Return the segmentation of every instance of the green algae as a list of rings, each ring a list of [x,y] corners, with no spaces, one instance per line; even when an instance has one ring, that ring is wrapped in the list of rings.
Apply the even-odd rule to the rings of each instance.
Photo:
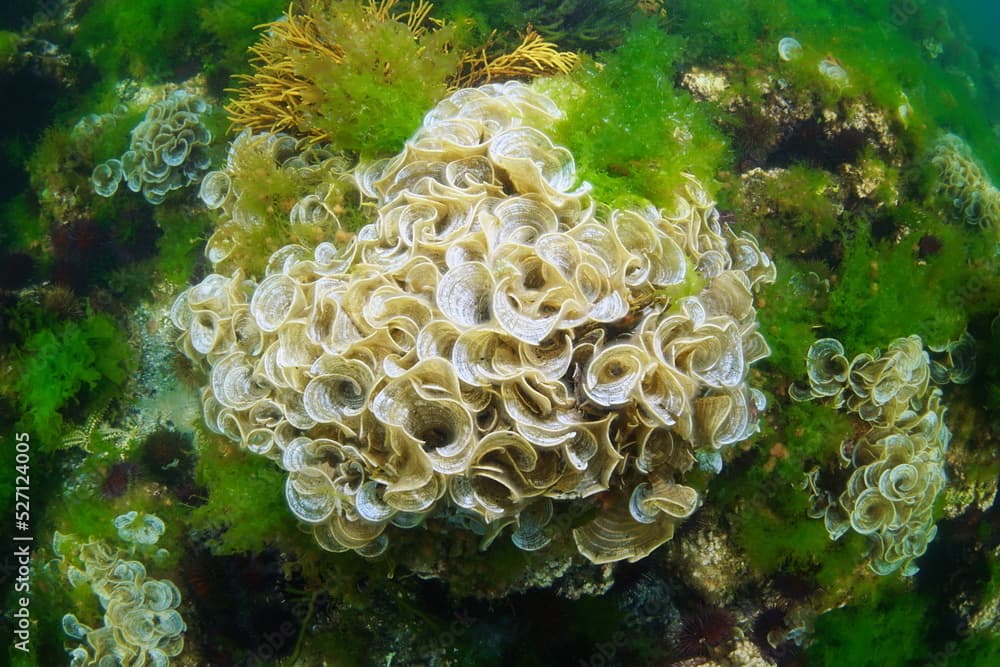
[[[863,551],[857,543],[841,543],[832,548],[823,524],[809,517],[811,502],[804,483],[806,473],[817,467],[837,466],[840,444],[853,431],[853,424],[846,416],[821,405],[804,403],[782,405],[768,418],[749,461],[732,474],[724,474],[709,486],[709,495],[732,525],[733,537],[745,554],[750,565],[761,573],[825,571],[827,578],[831,571],[843,573],[852,569]]]
[[[396,21],[374,21],[366,25],[358,16],[342,18],[348,26],[356,22],[366,26],[363,31],[352,34],[342,44],[344,52],[342,63],[332,68],[305,69],[303,73],[314,81],[326,93],[325,103],[317,108],[316,127],[328,134],[335,147],[369,156],[391,153],[418,128],[425,112],[446,93],[445,78],[457,68],[457,53],[450,51],[451,29],[440,28],[417,40],[404,25]],[[392,64],[384,71],[377,71],[377,63]]]
[[[941,659],[938,663],[944,667],[992,667],[1000,657],[1000,640],[995,633],[983,631],[971,634],[965,641],[951,643],[940,652]]]
[[[59,446],[58,438],[67,408],[81,402],[83,390],[87,390],[90,401],[100,402],[99,396],[106,396],[124,383],[134,364],[132,349],[112,319],[105,315],[93,314],[80,322],[68,321],[53,329],[43,329],[32,335],[24,344],[22,370],[15,388],[24,418],[23,428],[37,435],[43,451],[50,451]]]
[[[246,54],[256,38],[249,28],[277,18],[289,4],[283,0],[242,0],[238,2],[215,0],[214,2],[200,3],[196,10],[200,28],[206,35],[206,42],[212,50],[220,53],[217,59],[203,61],[204,71],[210,80],[220,77],[227,77],[234,72],[243,72],[249,69]]]
[[[197,62],[190,46],[199,43],[191,37],[198,36],[198,7],[200,3],[195,0],[179,0],[169,3],[146,0],[99,0],[86,14],[73,43],[74,51],[80,56],[92,62],[106,80],[114,80],[126,76],[141,78],[148,76],[165,77],[170,75],[180,63]],[[107,35],[114,35],[115,39],[109,40]]]
[[[30,193],[21,193],[6,201],[0,203],[0,218],[4,224],[0,225],[0,242],[6,249],[21,251],[36,249],[40,240],[47,230],[47,226],[40,215],[36,203]]]
[[[338,57],[320,56],[294,43],[262,49],[262,62],[272,65],[281,62],[296,80],[306,86],[296,130],[324,137],[332,149],[350,151],[370,158],[393,153],[420,125],[424,113],[447,93],[446,80],[458,70],[460,50],[455,30],[450,25],[408,26],[405,21],[395,19],[398,9],[382,17],[365,3],[351,0],[345,2],[316,2],[308,10],[319,44],[334,45]]]
[[[137,78],[169,78],[183,68],[198,68],[205,62],[210,73],[217,69],[224,75],[246,69],[245,52],[252,42],[251,27],[277,17],[287,4],[280,0],[251,0],[244,2],[182,0],[166,3],[149,0],[97,0],[85,14],[73,41],[73,50],[76,55],[93,66],[105,82],[113,82],[125,76]]]
[[[211,220],[207,213],[193,214],[161,207],[156,212],[157,225],[163,230],[163,235],[157,240],[157,257],[156,262],[159,274],[168,282],[177,286],[186,285],[194,274],[195,268],[202,260],[202,248],[211,228]]]
[[[914,334],[920,335],[928,344],[939,345],[958,338],[967,325],[966,316],[957,294],[967,275],[963,241],[955,228],[938,227],[935,235],[943,239],[940,253],[919,262],[915,245],[919,236],[907,242],[873,241],[866,222],[858,221],[853,238],[845,239],[844,256],[829,294],[829,305],[824,315],[830,334],[843,342],[848,349],[869,349],[900,336]]]
[[[596,53],[619,45],[627,33],[637,4],[635,0],[607,0],[598,4],[585,0],[543,0],[533,2],[529,0],[442,0],[434,3],[435,12],[457,24],[463,25],[478,36],[477,43],[484,41],[494,31],[500,33],[492,37],[507,50],[516,47],[519,42],[518,33],[523,33],[529,25],[546,39],[556,43],[563,48]]]
[[[760,312],[761,329],[773,353],[763,363],[774,367],[791,377],[799,374],[808,349],[815,337],[815,331],[820,322],[816,308],[823,303],[826,297],[825,291],[828,287],[816,272],[798,271],[790,265],[773,285],[767,287],[762,294],[763,303]]]
[[[0,66],[4,65],[15,57],[17,53],[18,45],[21,39],[18,33],[5,30],[0,30]]]
[[[742,187],[731,197],[742,224],[768,239],[776,252],[783,256],[792,256],[814,251],[823,243],[835,238],[840,230],[844,199],[839,182],[829,171],[798,162],[785,170],[774,170],[753,180],[748,187]]]
[[[717,62],[736,59],[749,68],[778,66],[777,43],[784,36],[794,36],[803,46],[803,55],[792,63],[781,63],[777,71],[795,86],[810,89],[827,105],[843,99],[869,99],[893,113],[906,102],[911,108],[913,118],[905,122],[907,141],[922,142],[938,127],[947,127],[967,138],[995,176],[1000,173],[1000,150],[983,109],[985,100],[981,91],[989,88],[985,64],[976,52],[932,5],[884,0],[846,8],[819,0],[790,1],[761,3],[750,0],[686,0],[672,5],[673,22],[688,40],[687,58]],[[829,56],[841,62],[849,77],[848,86],[831,86],[817,70],[818,61]]]
[[[219,443],[217,436],[208,436],[212,442],[201,449],[196,468],[196,479],[207,491],[207,502],[194,510],[188,519],[192,527],[205,533],[214,553],[224,555],[261,551],[268,546],[278,544],[296,545],[299,541],[299,534],[285,504],[284,495],[284,475],[268,460],[247,454],[227,443]]]
[[[797,571],[808,570],[829,545],[829,538],[821,523],[804,519],[810,504],[807,497],[788,488],[780,497],[780,505],[774,507],[768,502],[752,502],[743,507],[735,521],[735,539],[746,555],[748,564],[767,575],[786,569]]]
[[[567,82],[556,81],[544,87],[566,111],[566,118],[555,130],[556,139],[574,154],[580,176],[594,184],[595,194],[602,200],[618,205],[638,194],[661,205],[670,205],[673,192],[685,181],[681,171],[687,171],[709,187],[729,161],[728,143],[703,107],[695,103],[688,92],[675,88],[676,64],[682,49],[682,41],[663,32],[653,19],[635,22],[621,47],[602,55],[602,63],[589,62]]]
[[[926,637],[928,611],[928,601],[917,593],[903,593],[894,597],[887,597],[874,604],[849,606],[825,613],[817,619],[812,643],[808,650],[809,664],[823,667],[848,664],[859,667],[904,667],[919,658],[929,654]]]

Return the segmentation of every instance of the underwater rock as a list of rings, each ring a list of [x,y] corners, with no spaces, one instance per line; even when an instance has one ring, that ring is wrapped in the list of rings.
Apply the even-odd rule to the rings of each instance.
[[[770,667],[774,663],[763,655],[758,647],[751,641],[747,639],[741,639],[736,642],[734,647],[728,653],[727,658],[730,665],[738,665],[741,667]]]
[[[843,163],[838,169],[839,174],[843,180],[844,188],[851,196],[854,204],[861,203],[871,204],[873,208],[878,209],[887,206],[892,207],[898,204],[900,195],[895,179],[885,164],[879,161],[866,159],[856,163]]]
[[[891,164],[895,164],[900,160],[896,150],[897,142],[891,123],[885,111],[869,103],[857,100],[850,103],[844,111],[827,108],[821,112],[822,134],[827,140],[860,145],[869,144],[877,149],[881,155],[889,159]]]
[[[734,137],[734,146],[742,155],[741,168],[767,166],[773,155],[781,155],[780,166],[785,167],[790,162],[803,161],[832,170],[840,165],[851,164],[858,159],[866,148],[875,148],[880,159],[890,166],[900,166],[902,155],[888,113],[879,107],[861,98],[846,98],[837,102],[826,101],[816,90],[795,83],[782,76],[780,70],[757,70],[747,83],[752,89],[752,94],[739,93],[739,89],[726,85],[728,70],[713,71],[695,67],[681,77],[680,85],[691,92],[696,99],[713,102],[733,116],[728,124]],[[816,134],[823,137],[824,142],[816,142]]]
[[[681,80],[681,85],[688,90],[698,99],[715,102],[719,101],[729,86],[728,80],[722,73],[704,69],[699,67],[694,67],[684,74]]]
[[[750,574],[746,561],[738,552],[729,537],[720,529],[711,525],[700,525],[697,530],[685,534],[684,539],[674,543],[668,552],[668,558],[679,571],[685,572],[686,581],[710,604],[722,606],[733,600],[739,588],[747,584]]]

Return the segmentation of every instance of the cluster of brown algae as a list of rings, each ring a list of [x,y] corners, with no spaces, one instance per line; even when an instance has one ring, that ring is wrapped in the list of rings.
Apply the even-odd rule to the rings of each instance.
[[[95,629],[80,622],[74,614],[66,614],[62,620],[63,631],[70,637],[84,643],[69,650],[71,667],[100,667],[111,664],[126,667],[149,665],[168,667],[171,658],[180,655],[183,649],[186,624],[177,610],[181,602],[181,593],[171,580],[150,578],[142,561],[128,559],[125,551],[93,538],[79,545],[73,537],[56,532],[53,539],[53,550],[60,558],[68,579],[74,588],[88,585],[97,597],[104,612],[102,626]],[[154,544],[163,527],[161,522],[154,529],[155,537],[151,540],[125,540],[141,544]],[[155,524],[159,519],[145,514]],[[81,563],[82,570],[72,563]],[[128,523],[116,520],[116,524]]]
[[[764,396],[746,385],[749,365],[770,352],[757,327],[752,295],[757,285],[774,280],[775,268],[750,235],[738,235],[721,222],[712,202],[692,178],[670,209],[615,210],[596,202],[577,180],[572,155],[542,132],[562,115],[554,102],[524,84],[510,82],[457,91],[432,110],[400,155],[356,169],[357,185],[377,215],[349,244],[286,247],[273,254],[262,282],[214,274],[181,294],[172,310],[181,348],[192,360],[208,362],[211,383],[202,391],[207,426],[287,470],[286,496],[289,506],[325,549],[375,555],[386,549],[388,526],[411,527],[435,513],[481,528],[491,538],[512,524],[514,542],[524,550],[544,548],[554,503],[603,495],[598,515],[572,532],[580,552],[595,563],[640,559],[672,536],[676,524],[695,510],[700,496],[682,478],[697,460],[718,470],[721,449],[752,434]]]
[[[225,108],[234,127],[259,132],[289,132],[318,143],[332,140],[330,129],[322,127],[327,105],[351,104],[353,100],[330,81],[337,82],[338,77],[358,77],[360,72],[378,71],[383,84],[394,86],[401,80],[399,70],[411,55],[427,70],[422,83],[425,95],[517,78],[532,78],[570,72],[581,60],[576,52],[560,50],[529,27],[520,44],[509,52],[494,53],[492,36],[483,45],[459,51],[456,26],[431,15],[433,4],[425,0],[405,5],[396,0],[364,0],[357,2],[331,2],[327,0],[310,0],[291,5],[280,19],[257,27],[263,31],[260,41],[251,48],[253,73],[236,77],[246,83],[242,88],[229,90],[235,97]],[[357,49],[348,49],[358,34],[376,33],[401,42],[391,45],[378,43],[359,58]],[[394,54],[399,63],[395,63],[380,50],[382,46],[398,48],[402,45],[404,50]]]
[[[984,169],[976,160],[970,147],[961,137],[948,133],[936,141],[932,149],[931,163],[938,169],[937,193],[951,203],[955,211],[961,215],[967,223],[987,228],[1000,229],[1000,191],[995,187]]]
[[[351,166],[344,156],[318,145],[303,146],[301,142],[284,133],[253,133],[246,129],[232,141],[224,168],[210,172],[202,179],[199,194],[208,209],[216,212],[217,218],[214,231],[206,243],[206,254],[216,271],[229,271],[238,268],[253,271],[258,267],[246,267],[246,258],[260,254],[262,244],[274,250],[288,243],[287,239],[270,238],[279,230],[285,234],[321,240],[323,232],[337,223],[328,211],[339,210],[346,190],[351,186],[344,183]]]
[[[919,571],[913,561],[923,554],[936,533],[932,506],[945,485],[945,455],[951,436],[945,422],[940,389],[931,386],[931,364],[918,335],[892,341],[885,355],[861,353],[849,362],[839,341],[825,337],[813,343],[806,357],[810,388],[791,387],[790,395],[794,400],[825,399],[835,408],[845,408],[867,422],[868,430],[858,437],[841,444],[841,458],[852,473],[839,497],[820,488],[818,471],[809,474],[807,481],[815,502],[814,517],[823,519],[832,539],[839,539],[849,528],[868,538],[872,544],[870,567],[881,576],[901,569],[905,577]]]
[[[92,174],[91,180],[97,194],[104,197],[113,196],[123,180],[132,192],[141,192],[148,203],[155,205],[161,204],[169,192],[186,186],[200,179],[210,165],[208,147],[213,139],[203,121],[210,108],[202,97],[179,88],[165,99],[150,105],[143,120],[132,130],[129,149],[119,158],[110,159],[96,166]]]

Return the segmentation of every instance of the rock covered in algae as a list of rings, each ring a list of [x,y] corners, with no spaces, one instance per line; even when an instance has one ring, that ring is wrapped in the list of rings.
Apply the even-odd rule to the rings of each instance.
[[[578,185],[573,156],[544,132],[563,114],[551,100],[519,82],[457,91],[427,114],[423,125],[398,156],[356,168],[356,184],[377,215],[350,243],[284,247],[271,257],[263,281],[213,274],[178,297],[171,312],[184,354],[211,367],[209,384],[203,391],[206,424],[253,452],[274,459],[287,473],[286,496],[290,508],[326,549],[376,555],[387,547],[390,527],[411,528],[432,515],[456,516],[493,538],[509,524],[515,544],[524,549],[544,548],[551,505],[606,494],[602,512],[572,532],[580,552],[594,563],[640,559],[665,541],[701,500],[682,478],[698,457],[721,461],[718,452],[753,433],[764,396],[746,384],[749,365],[770,352],[757,330],[753,294],[760,284],[774,280],[774,267],[752,237],[731,231],[693,177],[668,208],[613,209],[594,200],[586,184]],[[222,207],[230,196],[214,183],[204,186]],[[333,224],[338,217],[316,200]]]
[[[685,535],[685,539],[672,544],[669,550],[669,561],[675,564],[679,571],[690,573],[687,579],[691,587],[699,593],[710,604],[719,606],[729,603],[741,586],[745,586],[751,577],[747,564],[724,531],[714,525],[706,524]]]

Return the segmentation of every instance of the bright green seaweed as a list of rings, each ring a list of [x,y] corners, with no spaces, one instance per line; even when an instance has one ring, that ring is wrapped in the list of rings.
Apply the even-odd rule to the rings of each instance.
[[[619,197],[626,201],[638,194],[662,205],[669,205],[672,192],[683,182],[682,171],[690,172],[703,182],[711,184],[728,162],[729,155],[727,143],[704,108],[696,104],[689,95],[672,84],[682,47],[680,39],[664,33],[653,18],[635,22],[621,47],[603,55],[601,67],[593,62],[586,64],[580,72],[563,81],[557,80],[543,87],[567,108],[567,118],[557,129],[556,138],[568,147],[578,160],[581,177],[593,183],[597,194],[613,204]]]

